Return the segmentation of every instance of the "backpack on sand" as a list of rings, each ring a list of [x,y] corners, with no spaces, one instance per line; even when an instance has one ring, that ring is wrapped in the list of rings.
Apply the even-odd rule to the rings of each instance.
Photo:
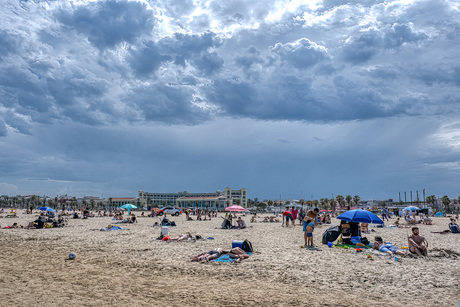
[[[242,248],[245,252],[253,252],[253,250],[252,243],[246,239],[246,240],[243,241]]]

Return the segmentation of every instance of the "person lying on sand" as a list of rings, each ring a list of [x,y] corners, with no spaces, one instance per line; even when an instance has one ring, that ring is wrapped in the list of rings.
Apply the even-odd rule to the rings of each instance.
[[[19,226],[16,222],[11,225],[13,226],[7,226],[3,228],[5,229],[13,229],[18,228],[22,228],[24,227],[20,225]]]
[[[191,257],[191,261],[197,261],[208,262],[221,256],[221,255],[228,254],[230,258],[235,259],[235,262],[240,262],[244,259],[248,258],[250,256],[244,251],[238,247],[234,248],[230,249],[232,250],[224,250],[220,248],[217,248],[208,252],[200,254],[201,255]]]
[[[375,239],[375,241],[372,248],[384,253],[387,253],[393,256],[394,254],[404,256],[408,255],[407,254],[407,252],[399,250],[396,250],[396,247],[392,245],[386,244],[380,236],[376,236]]]
[[[171,238],[167,240],[167,242],[178,241],[191,240],[196,241],[196,237],[191,235],[191,233],[189,232],[185,232],[187,233],[175,237],[171,237]]]

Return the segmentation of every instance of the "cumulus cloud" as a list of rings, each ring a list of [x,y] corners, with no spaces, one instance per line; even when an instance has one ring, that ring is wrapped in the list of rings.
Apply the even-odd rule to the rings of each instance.
[[[27,127],[32,122],[51,123],[55,120],[68,119],[90,125],[101,125],[116,121],[188,123],[201,123],[222,115],[269,120],[336,121],[366,119],[380,117],[447,113],[454,108],[458,93],[460,69],[453,59],[460,40],[456,29],[460,28],[455,13],[456,8],[448,1],[403,3],[396,1],[322,1],[310,6],[271,2],[258,3],[238,0],[222,3],[214,2],[188,1],[180,5],[172,2],[104,1],[67,3],[53,0],[41,6],[34,1],[19,4],[12,0],[3,5],[3,22],[0,31],[0,83],[1,103],[14,120],[4,118],[3,125],[24,133],[30,133]],[[427,14],[430,8],[435,8],[436,16]],[[18,28],[13,24],[25,24]]]
[[[396,24],[384,31],[380,30],[372,29],[364,33],[343,47],[343,53],[346,60],[354,64],[359,64],[367,61],[380,52],[387,50],[397,51],[396,49],[407,43],[415,43],[425,39],[428,37],[423,33],[414,33],[410,24],[398,25],[400,24]]]
[[[142,35],[148,35],[154,26],[154,18],[145,5],[139,2],[129,1],[100,1],[102,2],[89,3],[83,6],[78,6],[72,11],[62,10],[56,14],[57,19],[66,26],[84,35],[93,45],[102,50],[106,48],[112,48],[121,42],[132,43]]]

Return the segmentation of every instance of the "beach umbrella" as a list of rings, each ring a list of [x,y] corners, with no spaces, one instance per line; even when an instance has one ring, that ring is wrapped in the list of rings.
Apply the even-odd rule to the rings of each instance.
[[[378,216],[371,212],[366,210],[358,209],[354,209],[356,210],[350,210],[343,213],[338,216],[337,219],[340,219],[346,221],[352,222],[371,223],[380,224],[384,224],[384,223]]]
[[[246,209],[242,207],[237,205],[232,205],[234,206],[230,206],[224,209],[227,211],[234,212],[245,212],[246,210]]]
[[[40,207],[39,210],[48,212],[52,212],[54,213],[57,212],[53,209],[49,207]]]
[[[125,209],[127,209],[130,214],[130,210],[133,209],[137,209],[137,206],[136,206],[132,204],[126,204],[122,206],[120,206],[120,208]]]
[[[403,211],[417,211],[421,210],[421,209],[415,206],[409,206],[405,208],[404,207]]]

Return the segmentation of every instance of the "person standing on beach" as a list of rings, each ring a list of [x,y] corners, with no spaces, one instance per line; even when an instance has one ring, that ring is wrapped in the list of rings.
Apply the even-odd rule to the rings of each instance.
[[[283,221],[285,218],[285,223],[286,227],[289,227],[289,221],[292,220],[292,214],[290,210],[289,212],[289,207],[286,207],[286,209],[283,213],[283,218],[284,216]]]
[[[304,239],[305,243],[304,247],[308,246],[310,242],[310,240],[313,247],[313,242],[312,233],[315,226],[317,222],[317,218],[319,211],[318,207],[313,210],[309,210],[305,216],[303,220],[303,225]],[[312,230],[311,226],[312,227],[314,228]],[[308,239],[311,237],[311,240]]]
[[[419,228],[417,227],[413,227],[412,229],[412,233],[408,238],[409,251],[414,254],[416,254],[420,256],[427,256],[427,251],[428,243],[425,238],[419,235]]]
[[[315,225],[317,224],[317,219],[319,211],[318,207],[313,210],[309,210],[303,220],[303,221],[307,222],[306,221],[310,220],[314,221]]]
[[[314,247],[313,242],[313,233],[315,225],[315,222],[311,220],[309,220],[303,222],[303,227],[305,243],[303,247],[303,248],[308,247]]]
[[[295,222],[297,218],[298,212],[298,208],[297,210],[294,206],[291,208],[292,220],[292,225],[295,226]]]
[[[299,224],[302,225],[303,220],[305,216],[306,215],[304,210],[302,209],[300,209],[299,213],[298,211]]]

